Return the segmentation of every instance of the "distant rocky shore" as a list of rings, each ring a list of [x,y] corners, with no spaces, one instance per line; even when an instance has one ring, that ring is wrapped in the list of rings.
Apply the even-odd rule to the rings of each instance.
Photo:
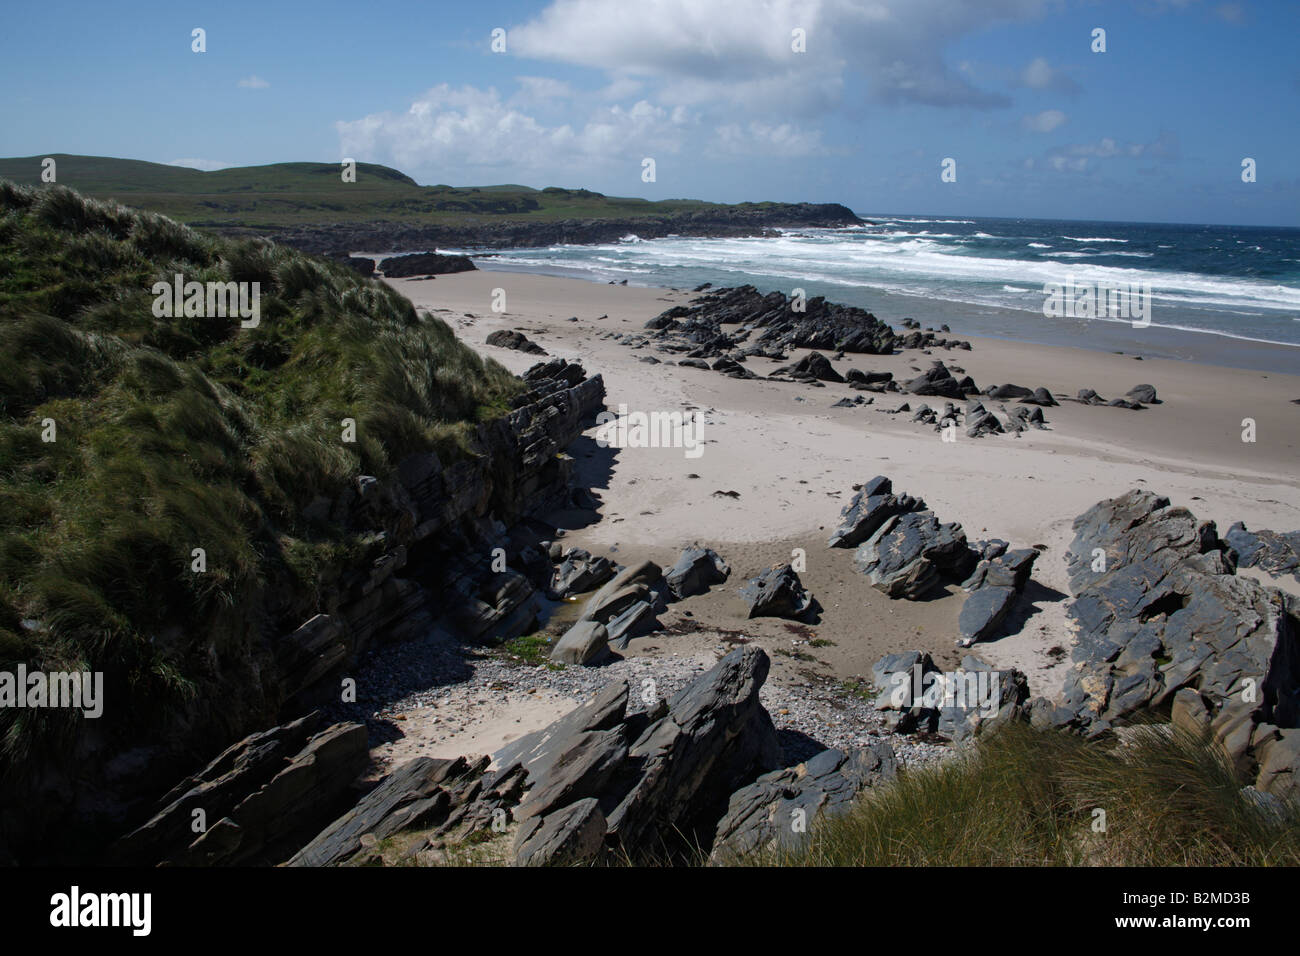
[[[569,219],[545,221],[515,220],[496,222],[486,219],[470,225],[417,226],[406,223],[383,222],[300,225],[269,230],[211,227],[215,231],[231,236],[261,235],[310,253],[337,256],[364,249],[407,249],[441,247],[484,249],[539,247],[560,243],[587,244],[614,242],[631,233],[645,239],[674,235],[710,238],[764,236],[785,228],[828,228],[858,225],[865,223],[844,205],[829,203],[771,203],[639,217]]]

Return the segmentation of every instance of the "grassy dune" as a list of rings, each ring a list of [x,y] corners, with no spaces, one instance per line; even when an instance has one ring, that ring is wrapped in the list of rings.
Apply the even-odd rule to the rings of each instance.
[[[172,220],[85,198],[63,186],[26,188],[0,180],[0,668],[103,670],[107,706],[96,730],[162,729],[168,712],[198,727],[230,724],[267,676],[257,663],[274,637],[312,613],[341,568],[367,556],[377,543],[316,515],[307,505],[336,494],[358,474],[386,475],[409,452],[430,449],[455,457],[476,422],[502,414],[519,386],[514,376],[457,342],[451,329],[384,286],[348,270],[263,241],[232,242],[208,238]],[[188,280],[260,282],[262,319],[256,328],[242,329],[238,318],[154,317],[152,285],[179,272]],[[64,746],[81,718],[77,711],[6,709],[0,715],[0,753],[16,767],[40,748]],[[345,417],[356,420],[356,443],[342,441]],[[206,572],[192,571],[194,548],[206,551]]]

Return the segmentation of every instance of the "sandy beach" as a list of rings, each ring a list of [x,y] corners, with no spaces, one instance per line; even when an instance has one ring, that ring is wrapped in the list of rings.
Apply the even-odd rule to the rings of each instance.
[[[861,679],[884,653],[917,648],[930,652],[941,666],[956,665],[964,652],[953,643],[964,594],[954,586],[925,601],[890,600],[852,568],[852,550],[827,548],[826,540],[855,485],[885,474],[898,490],[923,498],[941,521],[960,521],[970,539],[1004,538],[1014,547],[1046,546],[1002,637],[974,648],[990,664],[1024,670],[1035,695],[1053,695],[1060,686],[1073,636],[1065,615],[1065,556],[1074,517],[1101,499],[1138,487],[1153,490],[1217,523],[1220,533],[1239,520],[1252,529],[1300,527],[1295,416],[1300,376],[1236,369],[1086,350],[977,339],[953,324],[952,335],[972,341],[972,351],[909,350],[890,356],[848,355],[834,363],[838,370],[888,371],[906,380],[940,357],[985,384],[1044,386],[1061,399],[1089,387],[1110,399],[1143,382],[1155,386],[1162,402],[1140,411],[1070,402],[1046,409],[1048,429],[944,442],[934,428],[888,412],[908,400],[914,409],[925,399],[896,393],[875,394],[872,404],[835,409],[835,401],[860,395],[848,386],[741,380],[675,364],[677,356],[627,347],[613,336],[640,331],[648,319],[693,297],[687,291],[607,285],[547,276],[479,271],[422,280],[387,280],[416,304],[449,322],[464,341],[518,373],[542,357],[484,344],[496,329],[519,330],[553,356],[577,361],[605,378],[607,407],[647,411],[701,411],[703,452],[690,459],[682,449],[624,448],[609,456],[595,445],[574,448],[580,475],[602,504],[597,522],[576,514],[551,516],[567,532],[563,541],[625,564],[647,558],[667,567],[692,542],[715,548],[731,565],[731,579],[707,594],[673,606],[660,618],[673,631],[636,638],[625,655],[689,655],[718,644],[719,633],[741,631],[774,654],[773,682]],[[747,620],[737,589],[772,563],[790,560],[795,548],[806,552],[805,585],[824,607],[819,623],[805,634],[777,619]],[[760,377],[782,364],[755,357],[748,366]],[[492,312],[493,289],[505,289],[505,312]],[[1244,418],[1254,419],[1257,441],[1242,442]]]

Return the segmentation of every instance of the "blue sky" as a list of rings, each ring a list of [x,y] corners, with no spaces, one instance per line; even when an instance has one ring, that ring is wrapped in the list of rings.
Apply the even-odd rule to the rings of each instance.
[[[557,0],[551,3],[265,3],[169,3],[42,3],[10,5],[0,43],[0,156],[82,152],[212,167],[348,157],[396,166],[423,183],[561,185],[643,197],[844,202],[858,212],[1300,225],[1300,4],[1292,0],[966,0]],[[206,29],[207,53],[190,51],[194,27]],[[940,181],[944,158],[956,159],[957,182]],[[506,30],[506,53],[489,49],[494,28]],[[1257,182],[1242,183],[1241,162],[1256,160]],[[642,182],[642,159],[655,159],[656,182]],[[1096,27],[1106,30],[1106,53],[1090,50]],[[790,50],[795,28],[806,34],[806,53]]]

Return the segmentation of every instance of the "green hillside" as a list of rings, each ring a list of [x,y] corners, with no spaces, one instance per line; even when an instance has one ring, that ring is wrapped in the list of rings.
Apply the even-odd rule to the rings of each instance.
[[[199,227],[271,229],[326,222],[355,223],[382,221],[416,225],[471,225],[476,222],[512,220],[538,222],[586,218],[623,218],[699,212],[775,208],[776,203],[748,203],[732,206],[693,200],[651,200],[611,197],[587,190],[552,187],[540,190],[513,184],[480,187],[420,186],[409,177],[386,166],[358,163],[356,182],[343,183],[339,164],[299,162],[235,168],[209,172],[135,160],[56,154],[57,182],[90,197],[115,200]],[[0,159],[0,176],[19,184],[41,186],[42,156]]]

